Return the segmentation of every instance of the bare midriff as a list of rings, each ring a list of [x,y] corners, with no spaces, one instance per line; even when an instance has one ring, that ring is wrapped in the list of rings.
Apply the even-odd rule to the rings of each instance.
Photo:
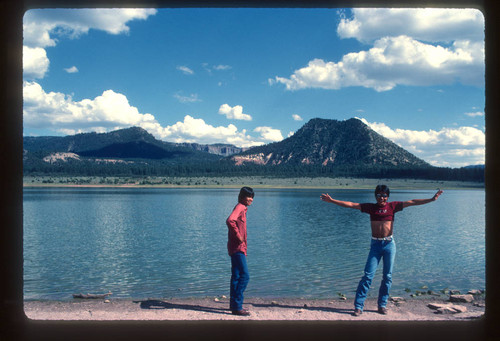
[[[393,234],[393,221],[371,221],[372,237],[378,238],[382,238],[390,236]]]

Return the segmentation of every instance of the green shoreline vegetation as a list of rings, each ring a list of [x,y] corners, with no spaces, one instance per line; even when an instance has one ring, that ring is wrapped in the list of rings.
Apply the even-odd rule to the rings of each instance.
[[[286,189],[373,189],[379,184],[387,184],[393,190],[400,190],[425,189],[434,190],[438,188],[445,189],[484,189],[484,182],[458,181],[407,179],[377,179],[340,177],[336,178],[326,177],[292,177],[288,178],[257,176],[231,177],[165,177],[159,176],[137,177],[71,176],[23,176],[23,187],[110,187],[155,188],[239,188],[244,185],[256,188]]]

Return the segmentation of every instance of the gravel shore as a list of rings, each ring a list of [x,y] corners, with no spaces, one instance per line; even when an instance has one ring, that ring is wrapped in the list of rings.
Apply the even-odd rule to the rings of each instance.
[[[357,317],[353,316],[353,299],[341,300],[337,299],[323,300],[295,299],[272,299],[250,298],[245,300],[244,308],[250,311],[251,315],[247,317],[243,317],[232,315],[228,308],[228,298],[161,299],[126,300],[122,299],[75,299],[71,301],[25,301],[24,310],[27,317],[32,320],[82,320],[95,321],[142,320],[242,320],[279,321],[293,320],[316,321],[335,321],[344,320],[367,321],[431,321],[468,320],[481,318],[484,314],[485,309],[484,300],[476,301],[469,303],[450,303],[442,298],[406,299],[401,302],[390,302],[387,307],[389,311],[387,315],[382,315],[377,312],[376,299],[368,299],[363,314]],[[441,304],[454,304],[466,308],[464,312],[456,313],[439,313],[428,305],[432,303]]]
[[[363,314],[358,317],[353,316],[353,299],[331,299],[325,300],[303,299],[282,299],[246,298],[244,307],[252,312],[248,317],[233,316],[228,309],[228,299],[224,297],[182,299],[150,298],[138,300],[126,299],[77,299],[62,301],[25,301],[23,306],[26,317],[9,315],[7,328],[0,332],[0,340],[93,340],[218,340],[271,340],[275,341],[282,340],[381,340],[385,341],[416,340],[422,341],[439,340],[472,340],[495,339],[498,329],[496,319],[485,312],[485,297],[481,295],[469,303],[451,303],[445,296],[408,298],[401,302],[391,301],[388,305],[389,311],[387,315],[377,313],[376,299],[367,299]],[[429,304],[457,305],[461,307],[461,313],[437,313]]]

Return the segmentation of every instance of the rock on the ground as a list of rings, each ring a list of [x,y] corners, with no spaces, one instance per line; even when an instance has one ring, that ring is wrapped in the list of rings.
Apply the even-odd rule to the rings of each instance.
[[[445,307],[437,309],[436,313],[445,314],[450,314],[463,313],[467,311],[467,308],[463,306],[459,306],[455,305],[453,306]]]
[[[467,311],[467,307],[458,305],[451,304],[431,303],[429,303],[428,306],[431,309],[436,310],[436,313],[443,314],[450,314],[463,313]]]
[[[467,295],[450,295],[450,301],[453,302],[457,302],[470,303],[474,301],[474,299],[473,295],[469,294],[465,294]]]
[[[390,299],[391,301],[396,303],[403,302],[406,300],[402,297],[391,297]]]

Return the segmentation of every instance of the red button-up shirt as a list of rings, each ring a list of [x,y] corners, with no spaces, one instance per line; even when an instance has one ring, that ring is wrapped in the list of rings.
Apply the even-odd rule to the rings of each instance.
[[[234,208],[232,212],[225,222],[228,227],[228,241],[227,246],[229,255],[232,255],[237,252],[243,252],[246,256],[247,252],[247,236],[246,219],[247,207],[239,202]]]

